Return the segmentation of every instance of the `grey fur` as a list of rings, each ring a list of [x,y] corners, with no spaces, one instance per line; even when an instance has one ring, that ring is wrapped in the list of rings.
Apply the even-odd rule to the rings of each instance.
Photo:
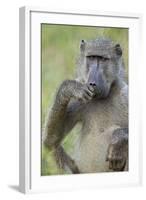
[[[76,80],[67,80],[62,83],[57,93],[54,104],[48,118],[45,129],[44,144],[49,148],[54,150],[56,160],[59,165],[65,169],[66,169],[65,165],[67,165],[73,173],[83,173],[98,172],[113,171],[128,170],[128,168],[124,168],[128,161],[128,142],[125,146],[123,134],[126,135],[128,141],[127,131],[128,125],[128,87],[124,79],[124,69],[122,55],[122,50],[119,44],[114,44],[111,40],[103,38],[99,38],[96,40],[86,41],[82,40],[80,48],[80,57],[78,61],[78,68]],[[61,143],[65,137],[77,123],[81,123],[82,129],[78,139],[74,146],[74,153],[70,156],[65,152],[61,146]],[[121,149],[121,144],[123,149],[120,153],[121,159],[124,164],[122,168],[118,162],[117,166],[110,163],[116,163],[117,148]],[[113,144],[113,138],[115,138],[115,131],[117,140],[116,149]],[[96,82],[93,86],[91,83],[91,78]]]

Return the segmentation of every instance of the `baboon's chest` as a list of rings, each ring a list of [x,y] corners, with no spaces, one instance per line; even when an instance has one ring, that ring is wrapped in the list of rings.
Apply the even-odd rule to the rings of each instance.
[[[126,107],[118,97],[119,101],[113,101],[109,99],[108,101],[92,102],[88,104],[84,110],[82,121],[82,132],[78,141],[77,139],[77,143],[75,146],[75,150],[74,157],[81,172],[103,172],[110,171],[109,169],[108,162],[106,162],[107,149],[111,141],[111,138],[114,131],[115,130],[120,127],[127,127],[127,121],[128,123],[127,116],[128,118],[127,104]]]
[[[97,102],[93,102],[88,105],[87,106],[84,111],[83,122],[83,127],[84,133],[87,132],[88,134],[96,131],[97,134],[99,130],[99,133],[104,132],[104,130],[114,125],[122,127],[127,127],[128,125],[128,109],[127,104],[123,103],[120,99],[120,97],[117,97],[116,101],[112,99],[105,100]]]
[[[107,102],[106,105],[103,101],[103,103],[99,103],[88,105],[90,106],[86,108],[84,116],[84,121],[83,126],[84,132],[86,132],[90,133],[95,132],[95,131],[101,133],[99,132],[104,132],[106,128],[111,127],[111,126],[116,124],[120,125],[119,122],[120,120],[114,115],[118,115],[116,114],[111,102]]]
[[[86,110],[84,114],[84,118],[81,136],[79,142],[77,141],[78,144],[76,145],[74,157],[78,165],[80,170],[85,173],[90,172],[104,172],[109,171],[108,164],[106,161],[106,156],[109,143],[110,143],[112,134],[114,130],[118,128],[119,127],[115,125],[115,121],[113,120],[112,113],[109,107],[101,104],[99,105],[98,103],[98,107],[90,105]]]

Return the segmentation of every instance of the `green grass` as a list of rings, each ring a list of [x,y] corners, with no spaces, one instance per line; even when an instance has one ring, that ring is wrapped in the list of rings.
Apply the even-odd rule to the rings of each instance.
[[[75,26],[55,25],[43,24],[41,33],[42,51],[42,95],[42,128],[44,127],[45,119],[48,111],[51,107],[56,91],[60,84],[64,79],[70,79],[74,77],[76,59],[77,59],[79,51],[79,44],[82,39],[88,40],[89,39],[94,39],[101,36],[107,37],[111,39],[116,43],[120,43],[123,49],[123,53],[126,71],[128,71],[128,29],[114,28],[93,27]],[[63,173],[57,167],[52,156],[52,152],[48,152],[43,146],[42,149],[42,167],[41,174],[44,175],[58,174]],[[73,143],[77,136],[80,128],[75,128],[68,137],[66,137],[63,143],[64,146],[67,151],[71,152],[73,147]]]

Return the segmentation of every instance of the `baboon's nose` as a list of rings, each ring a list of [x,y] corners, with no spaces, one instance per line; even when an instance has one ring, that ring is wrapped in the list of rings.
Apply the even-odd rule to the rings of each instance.
[[[96,83],[94,82],[90,82],[89,85],[94,86],[96,86]]]

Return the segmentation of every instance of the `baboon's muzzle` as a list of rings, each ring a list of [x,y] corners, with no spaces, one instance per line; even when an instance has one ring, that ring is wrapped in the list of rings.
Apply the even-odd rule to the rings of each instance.
[[[106,86],[106,82],[104,78],[103,74],[100,69],[99,66],[100,65],[95,65],[91,67],[89,71],[88,84],[92,86],[93,88],[94,86],[95,96],[99,98],[103,98],[107,97],[108,93],[107,87]]]

